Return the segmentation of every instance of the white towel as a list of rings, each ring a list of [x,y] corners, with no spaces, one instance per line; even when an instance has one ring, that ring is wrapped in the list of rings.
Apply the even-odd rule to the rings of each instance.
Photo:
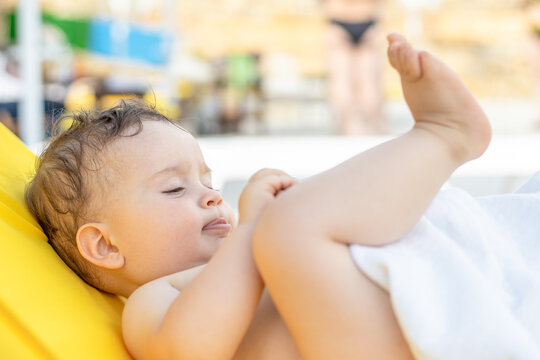
[[[417,359],[488,360],[505,359],[540,360],[540,173],[515,193],[475,198],[458,189],[443,190],[436,197],[425,214],[409,234],[396,243],[382,247],[350,246],[352,256],[359,268],[370,278],[389,292],[395,314],[413,353]]]

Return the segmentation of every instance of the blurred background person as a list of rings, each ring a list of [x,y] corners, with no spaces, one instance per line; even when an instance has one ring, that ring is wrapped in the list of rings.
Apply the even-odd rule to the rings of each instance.
[[[379,47],[381,35],[378,22],[380,7],[383,0],[322,0],[323,11],[328,21],[326,36],[327,47],[329,62],[329,81],[330,99],[338,132],[347,135],[365,135],[376,134],[385,132],[385,122],[383,114],[383,99],[381,79],[381,56]]]

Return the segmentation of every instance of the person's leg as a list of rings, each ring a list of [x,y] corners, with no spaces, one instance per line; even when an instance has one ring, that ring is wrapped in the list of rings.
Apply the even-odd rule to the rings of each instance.
[[[361,120],[366,124],[365,127],[369,129],[374,133],[383,133],[387,131],[383,111],[383,94],[381,74],[381,65],[383,60],[381,55],[380,30],[378,26],[374,25],[365,33],[364,37],[355,49],[354,58],[354,72],[353,77],[355,85],[355,101],[361,115]]]
[[[407,359],[411,356],[392,311],[388,295],[364,277],[354,264],[349,253],[348,244],[381,245],[393,242],[405,235],[416,223],[444,182],[459,165],[481,155],[489,143],[491,133],[488,121],[481,109],[456,75],[442,63],[427,53],[414,51],[403,38],[392,34],[388,53],[391,64],[400,74],[406,100],[416,121],[414,128],[409,133],[356,156],[340,165],[288,189],[266,208],[255,231],[253,247],[256,262],[260,272],[303,357],[307,359],[329,358],[352,359]]]
[[[328,61],[328,84],[330,104],[332,108],[334,125],[337,133],[346,134],[357,132],[354,128],[358,121],[354,96],[353,79],[354,70],[353,69],[354,49],[345,31],[337,25],[333,24],[328,24],[326,32],[326,45]]]

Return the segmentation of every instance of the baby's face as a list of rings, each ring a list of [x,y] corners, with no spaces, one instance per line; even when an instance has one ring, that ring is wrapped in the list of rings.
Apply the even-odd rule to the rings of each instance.
[[[107,152],[113,172],[109,199],[105,199],[105,223],[108,227],[111,238],[125,258],[125,271],[132,281],[140,285],[156,278],[206,263],[216,251],[223,239],[227,237],[235,222],[234,212],[222,199],[219,193],[212,189],[211,175],[196,141],[190,134],[171,124],[157,121],[144,121],[142,132],[132,137],[121,138],[113,143]]]

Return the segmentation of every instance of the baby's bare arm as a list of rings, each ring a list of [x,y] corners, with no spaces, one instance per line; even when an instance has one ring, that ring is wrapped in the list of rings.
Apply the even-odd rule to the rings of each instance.
[[[253,176],[242,196],[240,224],[226,240],[210,261],[190,283],[183,272],[148,283],[129,297],[124,312],[124,335],[127,346],[137,359],[189,359],[193,358],[216,359],[229,359],[233,357],[249,326],[257,308],[263,288],[263,284],[253,259],[251,248],[252,233],[259,213],[280,191],[292,185],[295,181],[285,174],[274,170],[264,170]],[[189,283],[184,287],[178,290],[184,283]]]

